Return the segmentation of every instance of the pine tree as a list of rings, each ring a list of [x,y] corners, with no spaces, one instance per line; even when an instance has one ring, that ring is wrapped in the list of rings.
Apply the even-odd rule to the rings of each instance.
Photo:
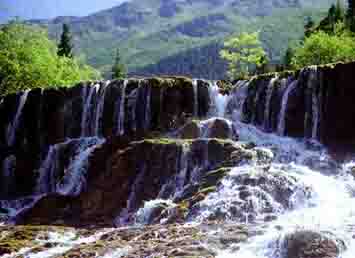
[[[344,10],[341,0],[337,0],[335,7],[335,11],[334,16],[336,22],[342,21],[344,18]]]
[[[112,79],[122,79],[126,77],[126,70],[124,64],[121,63],[121,58],[119,49],[117,49],[116,52],[115,61],[112,68]]]
[[[348,7],[346,15],[347,24],[349,28],[352,32],[355,32],[355,4],[353,0],[348,0]]]
[[[337,0],[336,4],[332,4],[328,12],[327,21],[328,19],[328,27],[326,31],[332,33],[336,32],[335,31],[335,27],[337,23],[343,21],[344,15],[343,9],[341,4],[340,0]]]
[[[72,50],[73,52],[72,40],[69,27],[67,24],[63,24],[63,29],[60,41],[58,47],[58,56],[62,56],[70,58],[74,57],[73,56]]]
[[[283,64],[287,70],[291,69],[292,59],[294,55],[294,50],[290,47],[288,47],[285,54],[283,62]]]
[[[304,31],[305,29],[305,37],[309,37],[312,31],[311,31],[315,24],[312,18],[313,17],[307,16],[305,20]]]

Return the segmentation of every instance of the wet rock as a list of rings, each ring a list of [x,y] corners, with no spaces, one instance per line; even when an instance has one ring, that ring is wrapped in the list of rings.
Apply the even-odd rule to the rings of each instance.
[[[184,139],[196,139],[200,137],[200,133],[201,134],[199,125],[197,121],[190,121],[179,130],[178,133],[179,138]]]
[[[270,149],[258,147],[254,149],[256,151],[258,163],[263,165],[268,164],[269,164],[273,161],[274,157],[274,156],[273,152]]]
[[[294,233],[293,233],[286,236],[283,243],[285,250],[287,258],[336,258],[341,251],[335,238],[326,234],[310,231],[299,231]]]
[[[216,119],[212,119],[205,121],[204,120],[201,124],[202,128],[202,136],[206,138],[231,139],[233,139],[237,140],[238,136],[236,131],[233,125],[230,121],[223,119],[218,118]]]
[[[230,158],[231,153],[237,149],[233,141],[217,140],[198,140],[188,141],[168,139],[156,139],[133,142],[116,141],[114,137],[95,149],[88,161],[90,165],[87,174],[87,183],[84,191],[77,196],[70,198],[58,195],[49,195],[42,198],[31,208],[24,211],[17,219],[23,223],[77,225],[103,225],[112,226],[117,216],[126,218],[125,223],[132,223],[131,215],[144,205],[145,201],[153,200],[158,197],[167,199],[173,197],[178,191],[182,191],[180,198],[175,199],[178,203],[188,197],[198,201],[202,200],[210,191],[214,191],[218,180],[206,179],[205,183],[199,184],[195,187],[189,185],[192,177],[196,179],[201,177],[212,167],[217,167]],[[179,220],[184,217],[180,210],[176,210],[176,214],[168,219],[171,224],[174,217]],[[183,174],[184,185],[177,187],[176,182],[177,178],[182,178],[181,173],[185,166],[186,170]],[[162,209],[160,209],[149,221],[156,222]],[[187,150],[187,158],[185,162],[181,157],[183,149]],[[129,199],[130,199],[130,207],[126,207]]]

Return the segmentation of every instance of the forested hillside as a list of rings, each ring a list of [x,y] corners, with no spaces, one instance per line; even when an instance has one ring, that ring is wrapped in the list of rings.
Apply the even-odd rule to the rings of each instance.
[[[200,77],[216,78],[223,75],[223,66],[218,65],[222,62],[216,55],[217,51],[216,45],[221,44],[226,37],[236,32],[260,30],[263,43],[267,50],[270,60],[275,61],[280,60],[290,40],[302,38],[303,34],[304,18],[311,15],[317,22],[329,7],[330,0],[314,0],[310,1],[292,0],[256,0],[252,1],[236,0],[201,0],[197,1],[185,0],[147,0],[141,1],[135,0],[110,9],[85,17],[59,17],[53,20],[45,21],[30,21],[34,23],[39,23],[49,28],[51,37],[57,38],[60,33],[62,23],[69,23],[74,35],[74,40],[77,52],[91,64],[104,72],[108,72],[113,62],[115,52],[118,47],[121,51],[123,60],[127,67],[130,74],[157,74],[161,73],[180,74],[189,74]],[[217,73],[215,66],[220,67]]]

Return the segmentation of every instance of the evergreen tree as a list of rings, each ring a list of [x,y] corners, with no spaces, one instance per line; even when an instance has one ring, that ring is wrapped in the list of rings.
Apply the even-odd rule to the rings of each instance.
[[[315,24],[312,18],[313,17],[307,16],[305,20],[304,31],[305,29],[305,37],[309,37],[312,32],[313,31],[311,31]]]
[[[294,55],[294,50],[290,47],[288,47],[285,54],[283,62],[285,69],[290,70],[288,69],[292,69],[292,59]]]
[[[355,4],[353,0],[348,0],[348,7],[346,15],[347,24],[349,28],[352,32],[355,32]]]
[[[63,29],[60,41],[58,47],[58,56],[59,56],[71,58],[73,57],[72,49],[73,51],[72,40],[70,30],[68,25],[67,24],[63,24]]]
[[[327,19],[328,17],[329,32],[333,33],[335,28],[336,20],[336,12],[337,12],[335,4],[332,4],[328,12],[328,16]]]
[[[344,19],[344,10],[341,0],[337,0],[335,7],[335,11],[334,15],[335,19],[336,22],[343,21]]]
[[[121,63],[121,58],[119,49],[117,49],[116,52],[115,61],[112,68],[112,79],[122,79],[126,77],[126,70],[124,64]]]

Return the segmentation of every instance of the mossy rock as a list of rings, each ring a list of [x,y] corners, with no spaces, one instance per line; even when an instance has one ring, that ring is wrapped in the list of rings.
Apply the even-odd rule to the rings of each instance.
[[[33,226],[19,226],[17,227],[13,227],[7,228],[2,230],[2,232],[7,231],[5,237],[0,240],[0,256],[5,254],[9,254],[14,252],[18,252],[21,249],[25,247],[32,247],[36,245],[36,239],[40,233],[44,233],[48,231],[45,227],[37,226],[39,227]]]
[[[227,167],[223,167],[216,170],[211,171],[206,174],[202,180],[202,183],[200,189],[204,189],[215,188],[222,178],[226,176],[231,170],[231,168]]]
[[[192,87],[192,79],[191,79],[187,77],[178,76],[174,77],[158,77],[148,78],[149,85],[151,85],[151,87],[160,88],[170,88],[175,87],[179,88]]]

